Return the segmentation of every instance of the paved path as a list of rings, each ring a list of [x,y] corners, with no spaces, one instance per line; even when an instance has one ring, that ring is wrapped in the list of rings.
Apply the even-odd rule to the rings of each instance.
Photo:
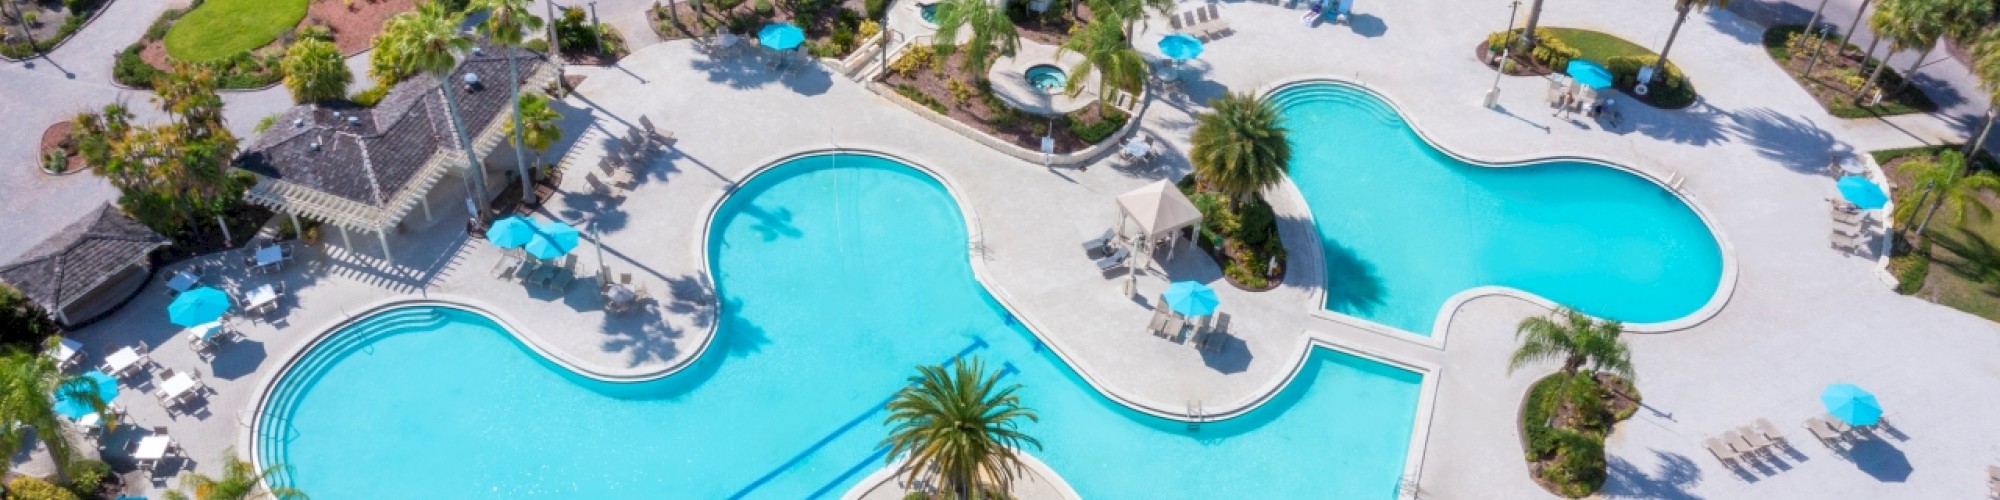
[[[684,364],[713,333],[713,303],[699,255],[707,213],[748,171],[793,153],[835,145],[893,153],[940,171],[979,224],[971,232],[985,250],[975,261],[989,288],[1103,391],[1131,404],[1171,410],[1194,398],[1214,411],[1252,402],[1284,380],[1310,337],[1438,368],[1430,433],[1422,441],[1422,483],[1434,498],[1546,498],[1526,477],[1512,417],[1526,384],[1545,371],[1504,372],[1513,324],[1544,309],[1513,297],[1475,299],[1458,309],[1441,350],[1311,315],[1323,276],[1310,250],[1311,230],[1291,221],[1283,229],[1296,279],[1273,292],[1250,294],[1219,286],[1237,336],[1226,356],[1208,357],[1139,332],[1149,311],[1082,259],[1076,247],[1115,220],[1111,197],[1140,184],[1186,172],[1186,164],[1170,161],[1152,171],[1046,171],[953,135],[841,78],[810,68],[786,79],[735,61],[711,61],[680,41],[641,49],[617,68],[576,69],[590,78],[564,108],[570,139],[556,148],[580,160],[548,215],[598,222],[609,264],[674,293],[659,317],[606,321],[586,288],[560,296],[524,292],[484,276],[498,254],[459,235],[454,187],[434,194],[437,223],[412,222],[396,237],[397,264],[379,271],[374,242],[357,239],[354,252],[335,235],[282,278],[296,293],[271,322],[241,324],[255,342],[233,347],[212,363],[197,360],[164,322],[162,295],[149,293],[112,319],[77,334],[90,348],[148,340],[165,366],[201,369],[218,392],[202,405],[209,413],[170,419],[143,395],[120,396],[143,425],[167,424],[198,458],[214,457],[243,435],[237,421],[276,369],[322,328],[385,300],[426,297],[466,301],[503,311],[528,339],[573,366],[616,375],[655,372]],[[1988,413],[1983,395],[2000,391],[2000,326],[1889,292],[1872,276],[1869,262],[1826,249],[1828,178],[1812,173],[1829,149],[1865,150],[1917,144],[1924,138],[1833,120],[1780,73],[1756,44],[1730,34],[1745,22],[1727,13],[1705,14],[1683,32],[1677,54],[1709,54],[1680,62],[1709,95],[1691,110],[1664,112],[1626,106],[1627,128],[1605,131],[1590,123],[1555,120],[1536,103],[1545,84],[1537,78],[1505,78],[1501,113],[1475,105],[1490,81],[1469,52],[1489,19],[1435,15],[1435,4],[1365,4],[1354,27],[1298,27],[1297,13],[1259,4],[1226,4],[1222,10],[1240,32],[1211,45],[1194,98],[1153,102],[1145,129],[1183,153],[1200,97],[1258,89],[1305,75],[1356,78],[1396,99],[1413,120],[1453,151],[1500,161],[1572,152],[1610,158],[1656,175],[1685,174],[1688,192],[1728,240],[1741,271],[1729,306],[1698,327],[1631,338],[1648,407],[1611,438],[1613,473],[1606,495],[1632,497],[1963,498],[1978,492],[1983,465],[2000,460],[2000,430],[1968,416]],[[1901,435],[1849,458],[1837,456],[1796,432],[1785,469],[1735,478],[1702,454],[1699,439],[1766,416],[1788,429],[1819,410],[1814,395],[1830,381],[1853,381],[1880,393]],[[635,191],[622,201],[585,193],[581,179],[608,142],[642,120],[677,133],[673,153],[650,166]],[[1649,3],[1613,11],[1550,13],[1549,24],[1600,28],[1644,44],[1664,39],[1670,5]],[[1214,266],[1198,258],[1178,258],[1140,279],[1141,296],[1155,296],[1169,278],[1215,280]],[[1304,209],[1281,189],[1273,193],[1281,210]],[[224,275],[233,286],[270,280]]]

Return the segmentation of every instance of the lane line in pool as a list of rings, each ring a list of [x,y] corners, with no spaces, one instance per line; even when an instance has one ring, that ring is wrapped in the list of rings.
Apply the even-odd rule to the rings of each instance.
[[[870,417],[883,410],[896,397],[893,392],[889,397],[869,407],[863,412],[795,455],[785,462],[731,495],[729,499],[741,499],[792,468],[819,450],[864,422]],[[972,343],[941,363],[945,366],[951,366],[962,357],[989,346],[981,337],[974,337]],[[1004,363],[1002,375],[1018,371],[1009,363]]]

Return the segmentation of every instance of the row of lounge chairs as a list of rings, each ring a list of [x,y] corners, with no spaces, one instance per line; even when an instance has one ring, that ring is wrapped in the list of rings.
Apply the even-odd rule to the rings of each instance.
[[[1726,466],[1740,467],[1743,459],[1758,457],[1775,458],[1774,446],[1784,442],[1785,438],[1778,428],[1767,419],[1760,418],[1755,422],[1756,428],[1744,426],[1725,432],[1721,438],[1707,437],[1703,443],[1706,449]]]
[[[516,250],[510,250],[509,254],[503,257],[495,271],[497,277],[513,277],[528,285],[545,288],[559,292],[566,292],[569,284],[575,280],[577,256],[567,254],[560,265],[536,259],[527,259],[515,254]]]
[[[1192,341],[1198,349],[1206,351],[1212,348],[1220,350],[1224,344],[1219,341],[1220,336],[1227,328],[1229,316],[1217,313],[1196,318],[1191,322],[1186,318],[1169,310],[1165,307],[1158,307],[1147,328],[1155,336],[1175,342],[1182,342],[1182,333],[1190,333]],[[1164,305],[1164,299],[1159,302]]]
[[[1193,10],[1169,16],[1170,27],[1173,31],[1185,33],[1210,42],[1224,34],[1232,32],[1228,22],[1222,18],[1215,3],[1207,3]]]
[[[1891,426],[1887,416],[1879,417],[1877,423],[1871,426],[1854,427],[1849,425],[1837,418],[1829,416],[1816,416],[1806,420],[1804,426],[1817,439],[1824,445],[1837,451],[1846,450],[1856,441],[1867,439],[1861,432],[1866,431],[1872,432],[1876,428]]]
[[[1868,238],[1865,229],[1868,219],[1859,209],[1842,201],[1829,199],[1832,203],[1830,214],[1834,222],[1833,228],[1830,234],[1830,243],[1833,248],[1852,254],[1861,252],[1864,248],[1864,241]]]
[[[1083,246],[1087,256],[1094,259],[1101,272],[1105,272],[1124,263],[1130,256],[1129,245],[1118,235],[1113,231],[1107,230],[1105,234],[1096,239],[1085,242]]]

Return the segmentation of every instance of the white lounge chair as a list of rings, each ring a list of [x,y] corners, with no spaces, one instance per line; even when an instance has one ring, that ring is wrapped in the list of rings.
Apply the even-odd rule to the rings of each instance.
[[[1726,466],[1734,468],[1738,466],[1738,453],[1722,443],[1722,441],[1713,437],[1709,437],[1704,440],[1703,445],[1717,459]]]
[[[1747,426],[1742,426],[1737,428],[1735,432],[1741,437],[1748,442],[1751,450],[1759,452],[1765,452],[1773,443],[1769,438]]]
[[[1183,329],[1186,325],[1186,319],[1176,315],[1168,319],[1163,332],[1168,340],[1173,341],[1177,341]]]
[[[1120,246],[1116,249],[1113,254],[1097,261],[1097,265],[1101,271],[1108,271],[1112,268],[1122,264],[1130,254],[1129,250],[1125,247]]]
[[[1774,444],[1781,443],[1786,439],[1779,429],[1767,419],[1763,418],[1758,418],[1755,423],[1760,433]]]
[[[1102,252],[1111,248],[1116,236],[1115,232],[1108,230],[1102,236],[1084,243],[1083,247],[1087,255],[1094,258]]]
[[[1158,308],[1147,326],[1147,330],[1156,336],[1161,336],[1168,317],[1169,316],[1164,308]]]

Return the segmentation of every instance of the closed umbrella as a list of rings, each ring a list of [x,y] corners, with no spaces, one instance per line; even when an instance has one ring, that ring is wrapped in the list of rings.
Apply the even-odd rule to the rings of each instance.
[[[1172,310],[1184,316],[1202,316],[1213,314],[1219,302],[1214,290],[1203,284],[1190,281],[1172,283],[1164,294],[1164,299]]]
[[[1204,47],[1200,40],[1187,34],[1177,33],[1165,36],[1158,44],[1162,54],[1176,61],[1183,61],[1197,58],[1202,52]]]
[[[87,372],[75,379],[68,381],[58,388],[53,395],[55,412],[71,420],[75,420],[97,411],[86,400],[72,396],[84,394],[95,394],[101,402],[108,404],[119,394],[117,383],[112,377],[100,371],[93,370]]]
[[[1875,425],[1879,420],[1882,410],[1875,396],[1853,384],[1841,383],[1829,386],[1821,395],[1821,399],[1829,414],[1852,426],[1864,426]]]
[[[1579,59],[1574,59],[1569,62],[1565,72],[1571,76],[1577,83],[1595,89],[1604,89],[1612,86],[1612,75],[1606,68],[1595,63]]]
[[[1878,185],[1864,177],[1853,175],[1845,175],[1837,183],[1837,187],[1843,199],[1862,209],[1880,209],[1887,205],[1888,198],[1883,189]]]
[[[232,305],[226,293],[212,287],[203,286],[178,295],[168,306],[169,319],[172,323],[185,327],[190,327],[218,320]]]
[[[579,233],[573,226],[559,221],[547,221],[536,225],[534,236],[525,246],[527,253],[539,259],[553,259],[568,253],[576,247],[579,241]]]
[[[517,215],[508,217],[494,222],[485,233],[487,240],[496,247],[505,249],[519,247],[528,243],[536,233],[533,221]]]
[[[757,36],[760,44],[775,50],[790,50],[799,46],[804,41],[804,34],[799,28],[788,23],[771,23],[763,26],[759,31]]]

